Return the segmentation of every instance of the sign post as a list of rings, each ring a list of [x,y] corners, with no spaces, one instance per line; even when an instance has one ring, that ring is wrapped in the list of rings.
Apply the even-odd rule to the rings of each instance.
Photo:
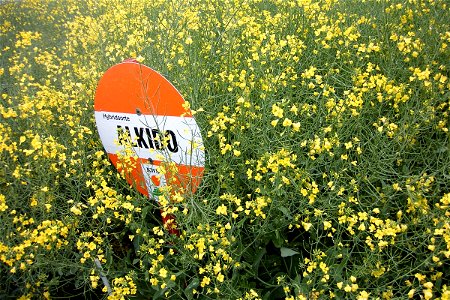
[[[160,74],[152,69],[133,60],[127,60],[108,69],[99,81],[95,96],[94,108],[97,127],[102,143],[113,165],[120,171],[126,170],[125,177],[129,184],[134,186],[142,194],[156,201],[161,194],[160,189],[167,185],[184,192],[194,192],[200,183],[204,168],[205,154],[200,130],[190,110],[181,95],[171,83]],[[168,223],[169,232],[175,233],[176,229]],[[165,216],[163,220],[166,224],[170,218]],[[172,167],[167,172],[166,165]],[[126,154],[124,159],[127,163],[120,160]],[[129,169],[124,170],[126,164]]]

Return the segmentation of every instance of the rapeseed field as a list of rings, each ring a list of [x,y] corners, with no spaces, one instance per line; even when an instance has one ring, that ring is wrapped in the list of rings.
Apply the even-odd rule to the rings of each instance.
[[[450,6],[446,0],[114,0],[5,0],[0,3],[0,298],[22,299],[83,298],[98,299],[450,299]],[[161,205],[138,193],[110,163],[96,129],[93,104],[98,81],[107,69],[131,57],[161,73],[178,89],[188,103],[202,133],[206,156],[203,180],[195,193],[169,194]],[[161,214],[174,215],[179,235],[171,234],[161,221]]]

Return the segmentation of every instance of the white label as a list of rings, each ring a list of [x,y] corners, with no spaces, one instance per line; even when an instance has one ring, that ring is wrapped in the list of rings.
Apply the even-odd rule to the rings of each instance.
[[[130,136],[132,144],[132,148],[138,158],[149,159],[159,161],[169,161],[174,162],[179,165],[198,166],[204,166],[205,159],[203,142],[199,128],[193,117],[158,116],[130,114],[126,113],[108,112],[95,111],[95,117],[99,134],[106,152],[116,154],[121,151],[125,150],[126,146],[124,139],[119,137],[119,132]]]
[[[141,164],[148,193],[150,198],[156,200],[158,203],[158,198],[160,194],[160,192],[159,188],[166,186],[166,182],[164,174],[162,174],[157,170],[157,166],[150,164]]]

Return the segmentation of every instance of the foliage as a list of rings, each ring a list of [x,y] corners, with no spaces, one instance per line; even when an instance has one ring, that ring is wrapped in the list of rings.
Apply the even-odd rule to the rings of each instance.
[[[258,299],[386,299],[423,298],[450,299],[450,170],[449,135],[450,89],[449,73],[450,51],[449,7],[446,0],[373,1],[303,0],[292,1],[229,0],[221,1],[124,1],[26,0],[0,3],[0,116],[0,237],[0,296],[25,299],[80,296],[93,298]],[[97,134],[93,114],[93,99],[98,80],[107,68],[132,56],[166,76],[189,102],[202,132],[207,153],[206,171],[197,193],[181,195],[161,210],[174,215],[181,235],[171,235],[161,223],[158,205],[130,188],[108,161]],[[108,291],[101,277],[107,278],[112,290]]]

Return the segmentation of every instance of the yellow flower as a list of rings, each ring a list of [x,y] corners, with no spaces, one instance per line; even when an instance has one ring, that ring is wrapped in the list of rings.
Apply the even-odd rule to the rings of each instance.
[[[420,282],[424,281],[426,278],[426,276],[420,273],[416,273],[415,276],[418,280],[419,279]]]
[[[370,293],[368,293],[365,291],[361,291],[357,298],[357,300],[368,300],[369,298]]]
[[[158,283],[158,279],[154,278],[152,278],[151,277],[150,282],[153,286],[156,286]]]
[[[377,262],[376,267],[377,265],[377,269],[376,269],[371,272],[372,276],[377,277],[377,278],[381,276],[385,273],[386,269],[385,267],[381,266],[381,263],[379,262]]]
[[[275,117],[282,118],[283,116],[283,109],[275,104],[273,104],[272,107],[272,113]]]
[[[282,124],[284,127],[287,127],[292,125],[292,121],[288,118],[285,118]]]
[[[218,215],[227,215],[227,207],[223,204],[221,205],[218,207],[217,206],[216,213]]]
[[[71,212],[76,215],[82,215],[82,211],[76,206],[72,206],[70,209]]]
[[[312,224],[310,223],[302,222],[302,226],[303,226],[305,231],[309,231],[310,227],[311,229]]]
[[[90,277],[91,285],[93,289],[97,288],[98,284],[98,280],[100,279],[99,276],[95,275],[91,275]]]
[[[47,299],[52,299],[50,297],[50,293],[47,291],[46,290],[43,294],[44,298]]]
[[[424,287],[428,289],[432,289],[433,287],[433,283],[431,282],[427,282],[423,284]]]
[[[202,286],[200,287],[205,287],[205,286],[210,284],[210,278],[206,276],[204,276],[200,285]]]
[[[162,278],[166,278],[168,274],[168,272],[165,268],[161,268],[159,271],[159,274]]]
[[[432,290],[428,289],[425,289],[423,292],[425,300],[426,299],[431,299],[433,296]]]
[[[0,211],[5,211],[9,208],[8,207],[6,204],[6,197],[2,194],[0,194]]]

